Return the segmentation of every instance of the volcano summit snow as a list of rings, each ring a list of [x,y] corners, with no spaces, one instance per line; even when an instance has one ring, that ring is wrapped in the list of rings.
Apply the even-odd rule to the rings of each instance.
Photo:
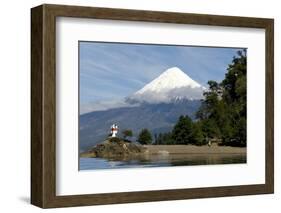
[[[126,98],[126,101],[130,103],[166,103],[170,102],[174,100],[180,100],[184,99],[195,100],[203,98],[203,92],[205,88],[198,83],[192,79],[180,69],[176,67],[168,69],[164,72],[158,77],[147,84],[141,89],[136,92],[132,95]]]

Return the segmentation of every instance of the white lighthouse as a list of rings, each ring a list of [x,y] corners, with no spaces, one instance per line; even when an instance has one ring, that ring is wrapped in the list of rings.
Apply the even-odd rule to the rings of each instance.
[[[110,134],[111,132],[111,137],[116,137],[118,132],[118,126],[116,124],[112,124],[114,125],[111,125],[111,131]]]

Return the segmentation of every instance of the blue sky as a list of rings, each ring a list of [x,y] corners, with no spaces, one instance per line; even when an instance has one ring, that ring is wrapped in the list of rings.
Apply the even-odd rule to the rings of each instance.
[[[208,80],[212,80],[221,81],[224,77],[227,66],[232,60],[238,49],[236,48],[214,48],[204,47],[182,46],[154,45],[133,44],[113,43],[89,42],[79,42],[80,59],[80,104],[84,104],[123,98],[135,92],[140,89],[167,69],[171,67],[178,67],[196,81],[206,87]]]

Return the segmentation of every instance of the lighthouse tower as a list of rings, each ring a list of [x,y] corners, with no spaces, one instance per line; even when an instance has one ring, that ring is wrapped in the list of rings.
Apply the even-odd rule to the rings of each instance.
[[[112,124],[114,125],[111,125],[111,130],[110,134],[111,132],[111,137],[116,137],[116,136],[118,132],[118,126],[116,124]]]

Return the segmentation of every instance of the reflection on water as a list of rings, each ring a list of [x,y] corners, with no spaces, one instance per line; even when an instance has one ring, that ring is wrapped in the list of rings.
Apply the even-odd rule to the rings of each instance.
[[[179,166],[198,165],[226,164],[235,164],[246,163],[246,154],[187,154],[189,155],[175,154],[171,155],[164,153],[160,154],[152,155],[143,155],[138,157],[130,158],[114,158],[110,159],[98,158],[80,158],[80,170],[110,169],[119,168],[133,168],[156,167]]]

